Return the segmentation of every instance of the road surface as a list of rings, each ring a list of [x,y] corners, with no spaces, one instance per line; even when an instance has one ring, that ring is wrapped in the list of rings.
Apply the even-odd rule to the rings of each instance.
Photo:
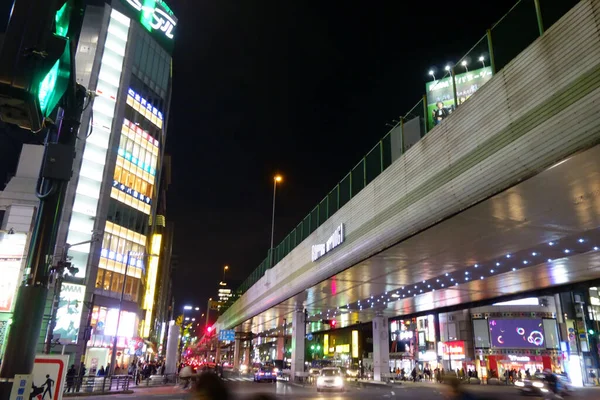
[[[262,393],[270,394],[277,399],[323,399],[334,400],[351,399],[374,400],[378,399],[385,400],[407,399],[428,400],[442,400],[444,396],[444,385],[431,383],[407,383],[396,386],[367,386],[361,387],[351,384],[347,385],[346,391],[342,393],[317,393],[316,388],[312,386],[300,386],[283,382],[271,383],[257,383],[237,378],[241,380],[228,380],[226,384],[232,393],[232,398],[242,400],[252,400],[253,396]],[[134,394],[117,394],[106,396],[99,396],[85,397],[89,400],[107,400],[107,397],[123,400],[191,400],[189,390],[183,390],[179,387],[164,387],[144,388],[134,389]],[[467,390],[474,394],[478,399],[493,400],[535,400],[540,398],[520,396],[514,387],[502,387],[482,385],[474,386],[467,386]],[[585,388],[578,391],[566,399],[573,400],[600,400],[600,388]]]

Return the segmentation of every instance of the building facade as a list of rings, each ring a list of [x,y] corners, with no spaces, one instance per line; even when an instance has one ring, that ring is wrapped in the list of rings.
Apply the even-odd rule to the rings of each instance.
[[[125,367],[137,360],[154,356],[158,351],[161,332],[166,325],[155,320],[156,315],[165,315],[155,305],[163,277],[160,265],[171,261],[162,254],[172,237],[165,241],[168,232],[163,211],[159,213],[161,173],[165,165],[164,148],[167,136],[167,124],[171,94],[171,52],[177,20],[167,5],[159,0],[150,8],[135,0],[114,0],[87,7],[76,56],[77,81],[96,94],[94,101],[84,112],[78,144],[73,175],[69,184],[54,260],[67,259],[79,270],[74,276],[66,276],[58,297],[55,326],[44,324],[40,345],[49,340],[65,346],[74,363],[84,362],[89,373],[110,363],[116,336],[116,366]]]

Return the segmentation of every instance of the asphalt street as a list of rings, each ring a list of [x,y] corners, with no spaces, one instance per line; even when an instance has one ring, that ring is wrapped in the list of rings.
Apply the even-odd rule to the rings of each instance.
[[[271,383],[258,383],[242,380],[231,380],[226,383],[233,395],[233,399],[246,400],[252,400],[255,395],[262,393],[269,394],[278,399],[328,399],[332,400],[353,399],[373,400],[378,399],[399,399],[442,400],[445,396],[445,387],[439,384],[417,384],[407,383],[403,385],[369,386],[360,387],[349,383],[343,393],[317,393],[316,388],[312,386],[300,386],[283,382]],[[93,396],[88,400],[98,400],[117,397],[121,400],[190,400],[190,392],[179,387],[164,387],[134,389],[134,394],[118,394],[107,396]],[[521,396],[514,387],[483,386],[469,386],[465,389],[469,391],[478,399],[495,400],[513,400],[521,398],[535,400],[540,398]],[[577,391],[567,398],[573,400],[585,400],[600,399],[600,388],[585,388]]]

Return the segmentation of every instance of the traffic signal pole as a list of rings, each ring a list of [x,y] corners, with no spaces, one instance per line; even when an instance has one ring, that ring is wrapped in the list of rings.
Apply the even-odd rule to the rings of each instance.
[[[5,354],[0,369],[0,400],[9,400],[15,374],[31,374],[32,372],[49,290],[48,285],[53,272],[52,261],[59,223],[64,203],[67,184],[70,179],[78,131],[87,93],[84,87],[75,82],[75,51],[83,17],[82,0],[75,0],[70,2],[72,9],[67,37],[71,62],[68,88],[62,97],[53,122],[46,121],[47,131],[44,156],[37,189],[37,194],[40,202],[30,243],[26,266],[25,278],[18,290],[11,327],[8,335]],[[31,1],[23,0],[15,0],[13,8],[31,5]],[[19,54],[23,58],[30,49],[20,49]],[[45,49],[37,49],[36,52],[43,55]]]

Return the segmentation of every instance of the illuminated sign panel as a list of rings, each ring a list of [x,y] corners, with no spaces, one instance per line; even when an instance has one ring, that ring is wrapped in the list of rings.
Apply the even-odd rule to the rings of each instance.
[[[85,295],[85,286],[68,283],[62,283],[57,312],[56,323],[53,333],[56,338],[59,338],[61,343],[77,343],[80,320],[82,312],[82,308]]]
[[[144,306],[146,313],[142,333],[142,337],[148,337],[150,334],[151,322],[156,286],[159,258],[161,248],[162,238],[162,234],[154,234],[151,242],[150,251],[151,254],[149,264],[146,280],[146,289],[144,302]]]
[[[139,21],[149,32],[157,35],[172,41],[174,37],[174,31],[178,21],[169,7],[163,0],[122,0],[135,10],[139,15]]]
[[[163,125],[163,116],[162,112],[155,107],[139,94],[134,91],[133,89],[129,88],[126,103],[160,129]]]
[[[311,258],[313,262],[317,260],[341,244],[344,240],[344,226],[343,224],[338,227],[326,242],[325,244],[321,244],[313,245],[311,251]]]

